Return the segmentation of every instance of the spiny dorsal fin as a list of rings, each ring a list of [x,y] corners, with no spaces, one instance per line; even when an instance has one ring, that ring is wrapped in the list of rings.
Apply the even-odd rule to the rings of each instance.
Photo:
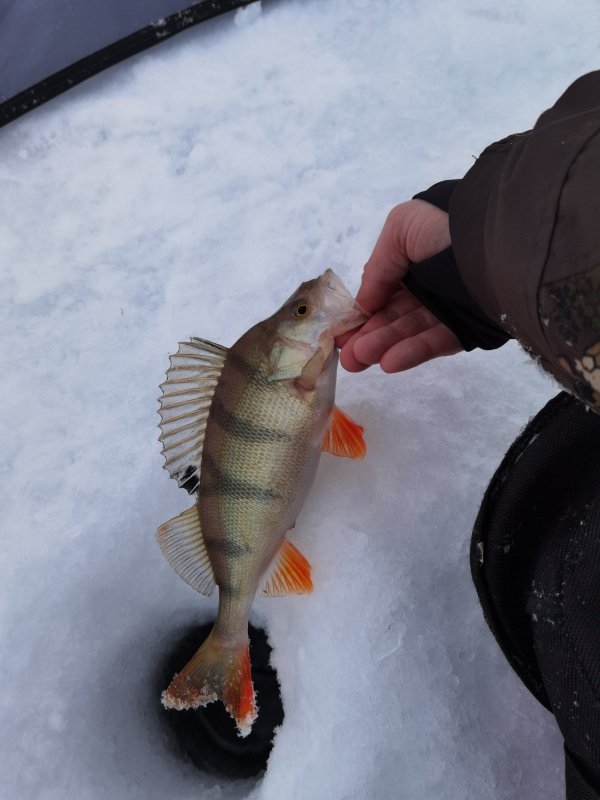
[[[324,435],[321,447],[323,452],[328,452],[336,456],[363,459],[366,453],[366,445],[362,435],[364,428],[355,422],[334,404],[331,412],[327,428]]]
[[[311,565],[303,555],[286,537],[266,572],[263,579],[262,592],[269,596],[281,596],[289,594],[300,594],[312,592],[313,588],[311,577]]]
[[[165,457],[164,467],[174,479],[192,495],[198,488],[202,450],[207,419],[212,400],[228,351],[226,347],[193,336],[189,342],[180,343],[177,353],[170,357],[170,367],[167,372],[167,379],[160,387],[163,395],[159,399],[160,407],[162,452]]]
[[[201,530],[198,505],[194,505],[176,517],[164,523],[158,528],[157,537],[161,550],[163,554],[180,577],[197,591],[205,595],[210,595],[214,589],[215,581],[213,572],[203,539]]]

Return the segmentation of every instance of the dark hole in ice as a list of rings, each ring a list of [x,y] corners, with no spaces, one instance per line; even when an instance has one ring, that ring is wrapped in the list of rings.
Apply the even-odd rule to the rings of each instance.
[[[275,728],[283,722],[284,714],[276,672],[268,663],[271,651],[265,631],[249,625],[251,668],[259,712],[249,735],[244,738],[238,737],[236,725],[221,702],[217,701],[196,710],[180,711],[164,709],[161,704],[161,716],[174,735],[181,749],[199,769],[233,778],[248,778],[256,776],[265,770],[271,749]],[[174,674],[182,669],[208,635],[213,623],[191,629],[179,640],[166,660],[160,674],[160,687],[156,701],[160,703],[160,692],[168,686]]]

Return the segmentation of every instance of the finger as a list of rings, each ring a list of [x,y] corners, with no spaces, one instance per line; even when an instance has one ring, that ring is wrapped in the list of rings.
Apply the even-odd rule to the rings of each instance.
[[[336,337],[334,341],[335,346],[341,350],[346,344],[346,343],[362,328],[358,327],[341,335]]]
[[[351,347],[345,346],[340,352],[340,363],[345,370],[352,373],[360,372],[366,370],[370,366],[358,361],[355,356]]]
[[[422,200],[412,200],[394,207],[387,218],[371,255],[364,269],[362,282],[356,300],[369,311],[375,311],[382,307],[400,284],[408,269],[410,262],[419,262],[447,248],[450,244],[450,238],[448,214]]]
[[[357,338],[353,344],[353,351],[356,358],[360,363],[372,365],[380,362],[384,354],[401,341],[411,338],[439,324],[439,320],[432,315],[427,309],[420,305],[410,312]]]
[[[387,324],[391,319],[411,311],[416,307],[421,305],[421,302],[412,294],[405,287],[401,286],[399,291],[397,291],[388,304],[388,306],[377,313],[369,317],[366,323],[358,327],[335,338],[334,342],[337,347],[341,349],[345,347],[350,340],[356,338],[356,334],[362,335],[384,324]],[[387,309],[393,309],[392,314]]]
[[[392,373],[407,370],[434,358],[450,355],[460,352],[462,348],[456,336],[444,324],[440,323],[438,325],[410,338],[397,343],[386,352],[381,359],[381,367],[384,372]]]
[[[340,364],[347,370],[351,372],[357,372],[365,369],[371,364],[360,361],[356,356],[355,350],[356,342],[362,338],[363,336],[388,325],[393,317],[388,316],[388,310],[383,310],[369,319],[359,330],[354,332],[341,349],[340,354]]]
[[[343,340],[340,355],[340,363],[347,370],[353,372],[361,371],[370,365],[362,362],[356,355],[355,348],[357,341],[373,331],[386,326],[396,319],[411,313],[416,307],[422,307],[420,301],[405,288],[401,288],[393,297],[388,306],[375,314],[360,328],[339,338]]]
[[[423,308],[421,301],[416,298],[412,293],[402,286],[391,298],[385,307],[375,313],[359,328],[352,332],[352,340],[363,336],[371,331],[376,329],[410,313],[417,308]]]
[[[388,280],[381,278],[382,269],[379,275],[363,273],[362,283],[356,297],[357,303],[371,313],[377,311],[385,305],[389,299],[399,288],[407,270],[394,267],[397,271],[396,275]],[[365,267],[365,271],[371,263],[370,260]],[[386,273],[391,272],[386,269]]]
[[[358,372],[367,369],[369,365],[360,362],[356,357],[354,353],[354,341],[360,336],[360,332],[353,334],[340,351],[339,357],[341,366],[349,372]]]
[[[408,268],[409,262],[406,256],[403,239],[404,223],[404,204],[393,209],[388,216],[371,255],[364,268],[361,286],[356,298],[358,303],[369,311],[375,311],[382,307],[389,299],[390,295],[399,287]]]

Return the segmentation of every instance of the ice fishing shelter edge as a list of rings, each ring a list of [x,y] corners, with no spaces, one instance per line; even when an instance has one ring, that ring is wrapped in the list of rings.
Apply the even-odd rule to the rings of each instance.
[[[98,73],[194,25],[248,4],[248,0],[198,0],[190,5],[190,0],[100,0],[47,0],[41,3],[35,0],[0,0],[0,127],[17,118]]]

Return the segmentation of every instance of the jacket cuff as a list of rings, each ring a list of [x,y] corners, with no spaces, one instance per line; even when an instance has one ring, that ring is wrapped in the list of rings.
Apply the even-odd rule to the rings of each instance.
[[[449,211],[450,200],[459,180],[447,180],[436,183],[426,190],[415,194],[412,199],[420,199],[425,201],[448,213]]]
[[[468,293],[461,279],[451,247],[418,264],[411,264],[408,272],[404,279],[404,285],[443,323],[457,336],[463,349],[468,351],[478,348],[487,350],[499,348],[512,337],[492,322],[477,306]]]
[[[418,264],[411,264],[408,272],[404,279],[404,285],[443,323],[456,335],[463,349],[469,351],[478,347],[486,350],[499,348],[512,337],[499,327],[482,311],[469,294],[461,278],[452,248],[451,247]],[[450,200],[459,180],[447,180],[435,184],[428,189],[415,195],[412,199],[421,199],[448,213]]]

